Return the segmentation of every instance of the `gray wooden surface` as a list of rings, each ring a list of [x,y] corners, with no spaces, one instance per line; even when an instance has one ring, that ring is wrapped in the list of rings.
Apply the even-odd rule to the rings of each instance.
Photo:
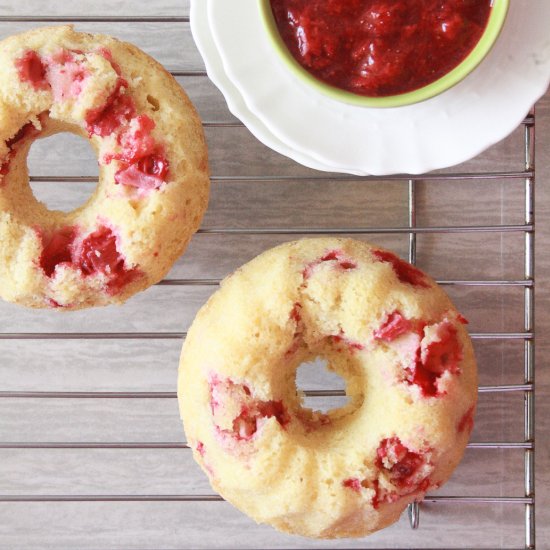
[[[0,502],[0,549],[117,549],[250,548],[521,548],[524,542],[524,510],[521,504],[476,504],[434,503],[422,505],[420,530],[411,531],[406,518],[383,532],[363,540],[319,542],[282,535],[265,526],[258,526],[224,502],[201,503],[160,501],[133,502]],[[339,180],[305,168],[265,148],[241,125],[218,127],[211,122],[235,122],[220,94],[204,75],[178,78],[197,106],[206,125],[213,179],[212,198],[203,228],[309,227],[314,228],[401,227],[407,225],[407,184],[402,181]],[[181,339],[107,339],[0,340],[0,391],[113,392],[174,392]],[[207,482],[186,449],[0,449],[0,495],[157,495],[212,494]],[[0,398],[0,442],[182,443],[184,439],[174,398],[4,398]],[[215,286],[156,286],[130,300],[126,305],[69,314],[30,311],[0,302],[0,332],[183,333]],[[550,374],[548,370],[550,317],[549,259],[550,217],[550,93],[537,106],[537,429],[537,520],[539,548],[550,548],[550,445]],[[524,220],[523,180],[421,180],[418,185],[418,226],[523,224]],[[440,280],[511,280],[523,278],[523,233],[491,233],[418,235],[418,264]],[[463,496],[523,496],[523,450],[470,449],[450,482],[436,494]],[[195,236],[187,254],[175,264],[169,279],[220,278],[261,251],[291,237],[268,235],[200,235]],[[203,71],[203,65],[186,23],[89,22],[76,24],[79,30],[109,33],[137,44],[173,70]],[[471,332],[523,332],[523,288],[514,286],[448,286],[448,291],[470,322]],[[187,0],[137,1],[123,0],[31,1],[0,1],[0,15],[84,16],[188,15]],[[61,134],[33,145],[29,161],[32,176],[93,175],[98,172],[92,150],[83,140]],[[523,440],[523,393],[482,393],[472,441],[519,442]],[[523,340],[475,339],[482,385],[523,383]],[[523,170],[523,132],[522,128],[472,161],[442,172]],[[52,208],[69,209],[84,202],[93,184],[36,182],[35,193]],[[373,234],[359,237],[390,247],[406,258],[408,235]],[[327,388],[328,378],[311,368],[300,374],[300,388]],[[0,21],[0,38],[41,23]],[[273,181],[264,176],[289,176],[289,180]]]

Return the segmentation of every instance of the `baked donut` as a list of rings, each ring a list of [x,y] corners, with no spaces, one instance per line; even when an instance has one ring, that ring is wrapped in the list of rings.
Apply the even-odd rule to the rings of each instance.
[[[29,307],[75,309],[121,302],[161,279],[184,250],[199,225],[208,200],[209,183],[206,147],[200,120],[191,102],[172,76],[159,64],[136,47],[107,36],[75,32],[70,26],[35,29],[0,41],[0,297]],[[94,194],[84,205],[69,213],[49,210],[33,196],[25,158],[33,141],[60,132],[70,132],[88,139],[97,154],[99,166],[99,182]]]
[[[427,275],[386,250],[355,240],[323,238],[286,243],[262,254],[229,276],[198,314],[189,331],[181,355],[178,386],[179,405],[189,445],[217,492],[258,522],[270,524],[282,531],[317,538],[355,537],[367,535],[396,521],[406,506],[447,480],[461,458],[472,428],[477,396],[477,371],[471,343],[464,325],[465,321],[442,290]],[[330,369],[345,379],[348,405],[325,413],[304,408],[294,380],[299,364],[324,357]]]

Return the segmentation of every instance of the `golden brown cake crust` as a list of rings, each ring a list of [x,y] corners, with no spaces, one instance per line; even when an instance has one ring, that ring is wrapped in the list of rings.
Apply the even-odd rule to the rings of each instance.
[[[397,521],[405,506],[446,481],[462,457],[472,427],[477,395],[477,370],[464,320],[446,295],[431,278],[386,250],[356,240],[324,238],[290,242],[265,252],[227,278],[199,312],[188,333],[180,360],[178,391],[180,410],[189,446],[216,491],[258,522],[268,523],[283,531],[315,538],[361,537]],[[295,381],[297,367],[316,358],[326,359],[329,368],[345,379],[349,404],[325,413],[304,408]]]
[[[0,47],[0,297],[29,307],[73,309],[121,302],[163,278],[186,247],[200,223],[208,202],[209,186],[207,151],[201,122],[188,97],[172,76],[158,63],[136,47],[107,36],[75,32],[70,25],[37,29],[5,39]],[[100,169],[99,182],[94,194],[83,206],[69,213],[49,210],[34,198],[29,184],[26,157],[33,140],[64,131],[72,132],[89,140],[97,155]]]

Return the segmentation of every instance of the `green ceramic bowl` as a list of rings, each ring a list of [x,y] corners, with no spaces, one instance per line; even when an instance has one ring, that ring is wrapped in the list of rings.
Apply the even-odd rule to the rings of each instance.
[[[460,82],[477,67],[489,52],[497,39],[504,24],[509,6],[509,0],[495,0],[487,26],[481,38],[475,47],[461,63],[447,74],[435,81],[423,87],[410,92],[395,95],[380,97],[372,97],[356,94],[337,88],[318,79],[301,66],[286,47],[278,31],[271,8],[270,0],[258,0],[260,15],[269,40],[275,51],[286,67],[301,81],[314,90],[337,100],[358,106],[384,108],[405,106],[423,101],[442,93]]]

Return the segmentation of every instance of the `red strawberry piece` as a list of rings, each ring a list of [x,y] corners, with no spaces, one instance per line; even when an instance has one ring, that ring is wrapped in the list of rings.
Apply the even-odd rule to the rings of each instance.
[[[390,252],[382,250],[376,250],[372,253],[378,261],[390,263],[396,275],[400,282],[423,288],[427,288],[430,286],[426,279],[425,275],[417,268],[409,263],[401,259],[394,254]]]
[[[404,318],[397,310],[388,315],[386,319],[380,327],[373,332],[373,337],[378,340],[382,340],[386,342],[391,342],[400,336],[413,330],[413,323],[409,320]]]
[[[41,90],[48,89],[49,85],[46,79],[46,67],[38,53],[32,50],[28,50],[23,56],[15,60],[15,66],[18,72],[19,77],[21,81],[31,84],[35,90]]]
[[[55,232],[47,238],[42,236],[43,247],[39,261],[39,264],[47,277],[52,277],[58,265],[68,264],[72,264],[72,257],[74,241],[77,234],[76,228],[72,227],[65,227]]]

